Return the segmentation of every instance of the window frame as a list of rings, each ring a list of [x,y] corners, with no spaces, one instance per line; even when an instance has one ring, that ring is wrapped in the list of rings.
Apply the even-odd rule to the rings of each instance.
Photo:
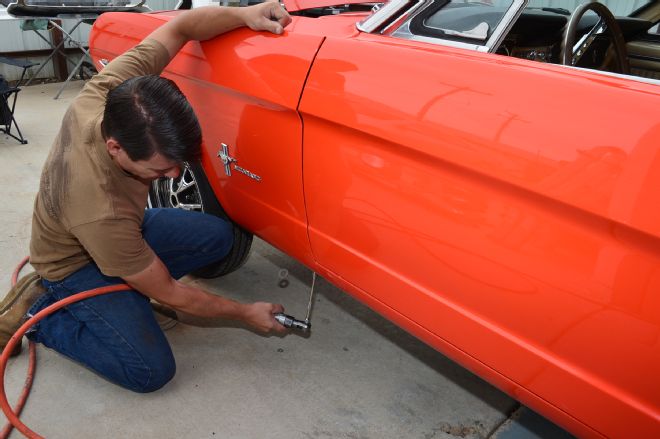
[[[449,4],[449,0],[427,0],[422,2],[422,5],[403,22],[393,30],[392,26],[386,28],[384,33],[393,37],[398,38],[468,49],[484,52],[495,52],[527,5],[528,0],[512,0],[512,4],[494,29],[490,37],[484,42],[471,39],[445,35],[440,31],[423,25],[424,20],[428,17]]]

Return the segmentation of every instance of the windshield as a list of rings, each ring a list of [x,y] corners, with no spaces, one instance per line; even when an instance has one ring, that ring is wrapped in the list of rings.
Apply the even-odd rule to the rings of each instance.
[[[651,0],[600,0],[600,2],[606,5],[615,16],[627,16],[633,13],[633,12],[646,5],[655,2]],[[566,13],[571,13],[581,4],[587,2],[584,0],[529,0],[527,8],[552,8],[566,11]]]

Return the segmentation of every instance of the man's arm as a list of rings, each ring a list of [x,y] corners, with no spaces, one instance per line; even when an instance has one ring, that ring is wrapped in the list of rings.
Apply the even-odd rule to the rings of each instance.
[[[273,314],[284,311],[281,305],[262,302],[244,304],[225,298],[213,295],[193,286],[174,280],[160,259],[156,256],[153,261],[147,268],[136,274],[122,277],[126,282],[138,291],[164,304],[187,313],[203,317],[221,317],[243,321],[261,332],[286,332],[285,328],[274,319]],[[153,32],[148,38],[158,41],[167,49],[171,59],[175,56],[184,44],[190,40],[206,40],[240,27],[247,26],[254,30],[263,30],[278,34],[282,33],[283,27],[289,24],[291,19],[287,12],[277,2],[268,2],[243,8],[210,6],[186,11]]]
[[[291,22],[291,18],[279,3],[271,1],[248,7],[225,7],[209,6],[186,11],[151,33],[148,38],[157,40],[167,48],[171,58],[175,56],[184,44],[191,40],[204,41],[240,27],[245,26],[257,31],[267,31],[277,34],[281,34],[284,27]]]
[[[140,273],[122,277],[130,286],[143,294],[175,309],[201,317],[218,317],[243,321],[260,332],[275,332],[283,333],[287,330],[273,318],[273,314],[284,311],[281,305],[262,302],[247,304],[240,303],[220,296],[213,295],[193,286],[182,283],[172,278],[162,261],[156,256],[151,264]]]
[[[285,328],[274,319],[273,314],[284,311],[281,305],[262,302],[244,304],[225,298],[213,295],[193,286],[182,283],[172,278],[160,259],[156,256],[154,261],[144,270],[136,274],[122,277],[126,282],[138,291],[164,304],[187,313],[203,317],[219,317],[243,321],[261,332],[287,332]],[[174,57],[186,42],[193,40],[207,40],[237,28],[245,26],[257,31],[267,31],[277,34],[282,33],[284,27],[292,21],[290,17],[278,2],[268,2],[245,8],[209,6],[186,11],[153,32],[148,38],[158,41],[169,51],[170,59]]]

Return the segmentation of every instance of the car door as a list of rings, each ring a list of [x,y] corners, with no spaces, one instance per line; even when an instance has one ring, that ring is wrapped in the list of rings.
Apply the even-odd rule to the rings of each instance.
[[[623,437],[640,437],[656,431],[660,389],[656,371],[660,370],[660,210],[656,192],[660,184],[660,94],[658,85],[465,49],[364,33],[352,39],[327,38],[320,49],[309,76],[300,107],[304,125],[304,180],[311,246],[316,260],[351,292],[405,328],[556,421],[590,437],[603,431]]]
[[[320,37],[291,33],[281,36],[252,32],[246,28],[204,43],[190,43],[166,69],[165,75],[175,80],[192,104],[201,124],[204,138],[203,163],[206,174],[220,202],[233,220],[289,254],[303,261],[310,260],[307,226],[302,187],[302,125],[297,109],[304,82],[314,56],[321,41]]]

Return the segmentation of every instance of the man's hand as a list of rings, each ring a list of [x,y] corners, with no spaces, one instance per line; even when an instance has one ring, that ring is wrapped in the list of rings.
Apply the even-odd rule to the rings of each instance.
[[[156,256],[151,264],[141,272],[123,278],[128,284],[141,293],[167,306],[186,313],[202,317],[219,318],[224,318],[242,321],[261,332],[285,333],[287,329],[275,320],[274,313],[283,312],[283,305],[260,302],[249,304],[240,303],[227,298],[211,294],[192,285],[182,283],[172,278],[169,272],[160,259]]]
[[[276,1],[266,1],[266,2],[250,7],[240,9],[244,16],[245,25],[251,29],[257,31],[268,31],[277,34],[281,34],[284,28],[291,22],[291,18],[287,11]]]
[[[281,333],[287,332],[287,329],[274,319],[274,314],[284,312],[283,305],[261,302],[257,302],[246,306],[246,310],[244,314],[244,321],[258,331],[264,333],[270,332]]]
[[[172,59],[186,42],[192,40],[204,41],[238,28],[245,26],[257,31],[267,31],[277,34],[281,34],[283,30],[291,21],[291,17],[278,2],[269,0],[264,3],[247,7],[230,7],[208,6],[185,11],[150,34],[148,38],[156,40],[163,44]]]

